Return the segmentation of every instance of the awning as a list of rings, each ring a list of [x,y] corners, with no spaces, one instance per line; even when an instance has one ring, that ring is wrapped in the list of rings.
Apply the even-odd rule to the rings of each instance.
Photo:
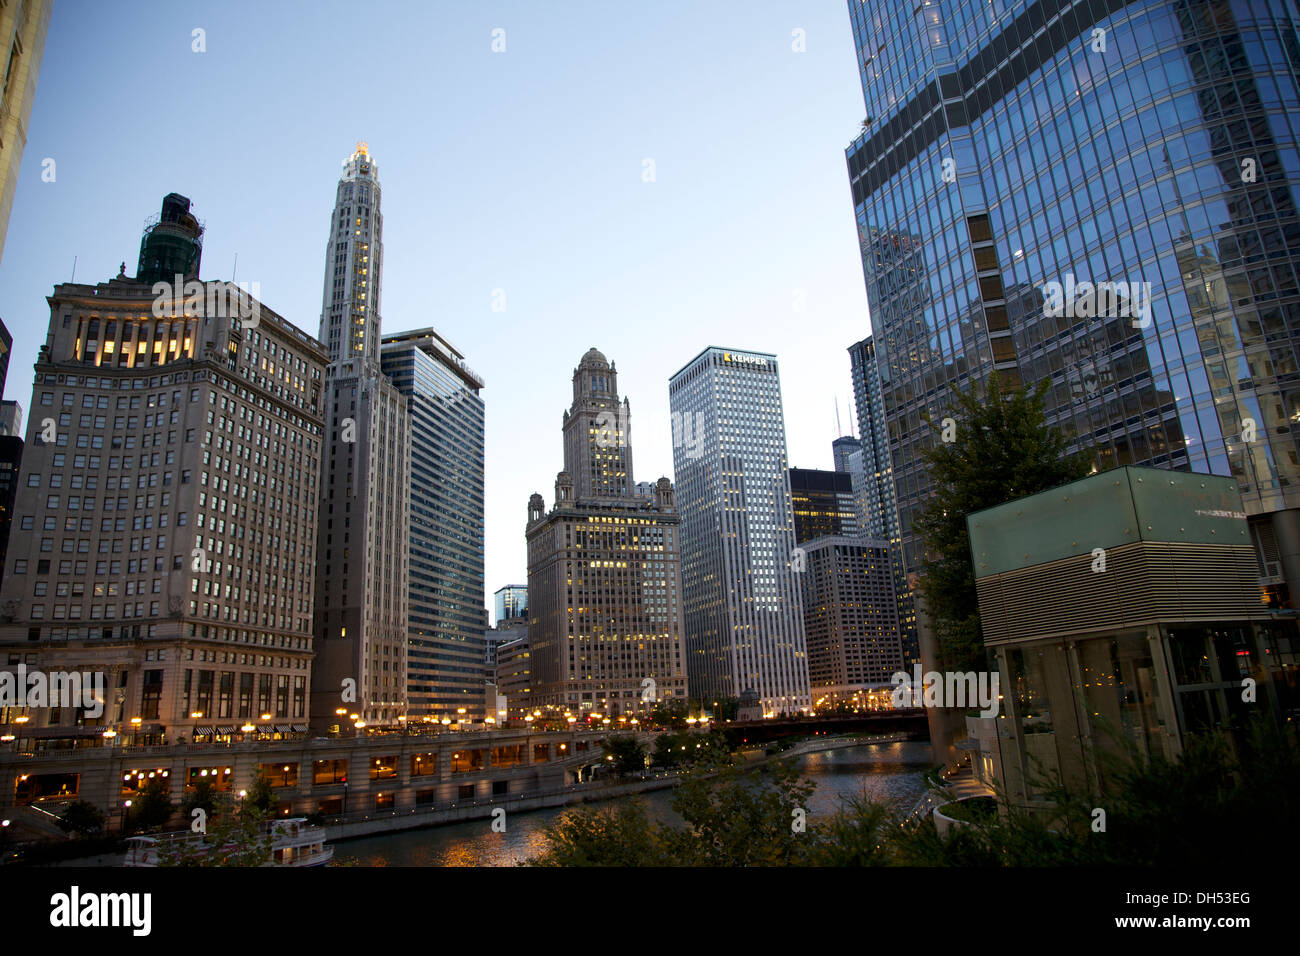
[[[292,725],[292,732],[299,733],[305,733],[309,731],[307,725]]]
[[[192,736],[210,736],[214,734],[214,728],[210,726],[195,726],[192,731]]]
[[[288,733],[292,731],[290,725],[275,725],[274,730],[278,733]]]
[[[234,735],[236,731],[235,726],[219,726],[215,728],[217,735]]]

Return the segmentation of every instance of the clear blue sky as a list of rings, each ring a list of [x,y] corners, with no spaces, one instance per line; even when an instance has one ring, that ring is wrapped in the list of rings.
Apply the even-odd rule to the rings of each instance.
[[[6,394],[30,410],[32,364],[49,322],[45,296],[75,268],[79,282],[105,281],[124,259],[134,275],[142,224],[170,190],[189,196],[207,227],[202,278],[228,278],[237,252],[239,280],[258,281],[263,302],[314,336],[319,330],[325,245],[339,167],[359,139],[369,142],[383,189],[385,271],[382,293],[384,332],[435,325],[487,380],[486,591],[526,579],[524,528],[528,495],[540,491],[550,506],[555,474],[562,467],[561,414],[571,401],[571,373],[585,349],[598,346],[619,368],[621,390],[631,401],[635,478],[647,481],[672,472],[667,389],[669,376],[708,344],[779,355],[790,462],[801,467],[830,467],[836,397],[846,432],[851,422],[848,345],[868,334],[869,324],[843,152],[864,113],[844,0],[805,2],[430,2],[87,2],[56,0],[0,273],[0,315],[16,339]],[[194,28],[206,30],[206,53],[191,52]],[[505,29],[506,53],[491,52],[493,29]],[[57,161],[54,183],[40,179],[46,157]],[[505,290],[506,312],[492,312],[493,289]],[[646,158],[654,159],[656,182],[642,182]],[[792,50],[795,29],[804,30],[806,53]]]

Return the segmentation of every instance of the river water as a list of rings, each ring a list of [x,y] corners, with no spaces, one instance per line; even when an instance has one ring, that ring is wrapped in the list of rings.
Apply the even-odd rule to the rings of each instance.
[[[543,828],[565,811],[565,807],[509,814],[505,833],[492,832],[490,818],[333,843],[336,862],[352,862],[362,866],[512,866],[545,851],[547,844]],[[932,765],[930,744],[921,742],[897,742],[850,747],[794,757],[801,774],[818,785],[807,805],[810,818],[833,814],[846,798],[862,796],[888,805],[900,814],[909,810],[926,790],[922,773]],[[682,823],[671,807],[673,790],[669,789],[617,799],[642,801],[652,822]],[[594,806],[612,806],[613,799]]]

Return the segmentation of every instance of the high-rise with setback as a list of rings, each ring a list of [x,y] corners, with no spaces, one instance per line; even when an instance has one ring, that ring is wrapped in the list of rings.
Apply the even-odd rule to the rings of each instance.
[[[366,725],[397,726],[408,707],[407,684],[409,622],[410,486],[411,455],[408,398],[381,370],[382,214],[377,169],[365,143],[360,143],[343,165],[327,243],[320,338],[328,350],[325,404],[326,416],[317,568],[316,655],[313,672],[312,722],[318,731],[342,728],[354,715]]]
[[[660,700],[685,700],[687,685],[682,640],[682,607],[679,553],[679,520],[671,481],[660,477],[651,496],[637,495],[633,481],[629,402],[619,399],[616,368],[594,347],[584,354],[573,374],[573,402],[563,416],[564,470],[556,477],[554,507],[548,512],[539,493],[528,502],[528,605],[532,703],[556,711],[599,713],[615,718],[649,710]]]
[[[749,690],[756,694],[766,715],[805,711],[811,706],[808,667],[798,573],[792,568],[795,528],[777,358],[769,353],[742,352],[709,347],[670,378],[670,411],[684,436],[689,430],[695,441],[674,441],[674,463],[678,506],[682,516],[682,572],[689,679],[692,695],[701,699],[739,698]]]

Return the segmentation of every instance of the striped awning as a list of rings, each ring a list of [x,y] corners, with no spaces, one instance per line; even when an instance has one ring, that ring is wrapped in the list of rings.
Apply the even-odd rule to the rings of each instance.
[[[235,726],[217,726],[215,729],[217,735],[231,735],[235,734],[236,730]]]
[[[215,732],[213,726],[195,726],[192,731],[192,736],[212,736]]]
[[[292,725],[292,732],[299,733],[306,733],[308,729],[307,725]]]
[[[274,730],[278,733],[288,733],[292,731],[290,725],[275,725]]]

